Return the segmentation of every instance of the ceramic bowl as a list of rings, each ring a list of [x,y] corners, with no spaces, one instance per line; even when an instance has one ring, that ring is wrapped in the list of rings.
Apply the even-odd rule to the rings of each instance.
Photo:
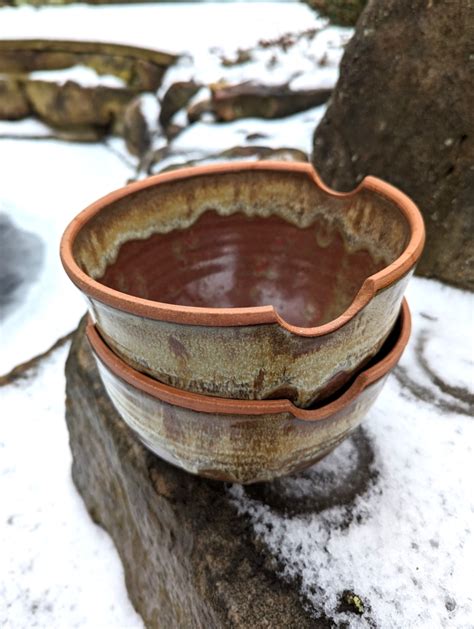
[[[114,354],[106,345],[93,325],[88,326],[87,335],[95,356],[104,386],[118,413],[149,449],[165,460],[192,473],[219,480],[243,483],[264,481],[305,468],[327,454],[356,428],[379,394],[388,375],[398,361],[408,341],[411,326],[408,305],[404,302],[398,323],[372,364],[355,377],[342,393],[329,402],[312,409],[300,409],[288,400],[251,401],[231,400],[185,392],[161,383],[135,370]]]
[[[334,393],[377,353],[396,321],[405,288],[422,250],[425,229],[417,208],[404,194],[380,180],[368,176],[352,193],[336,193],[325,187],[309,164],[246,163],[186,169],[153,177],[109,194],[82,212],[68,227],[62,239],[61,253],[66,272],[87,297],[93,318],[104,339],[117,355],[138,370],[179,389],[234,399],[288,399],[303,408]]]

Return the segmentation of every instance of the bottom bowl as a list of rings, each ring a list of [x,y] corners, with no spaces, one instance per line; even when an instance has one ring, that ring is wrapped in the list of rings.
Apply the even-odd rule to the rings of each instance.
[[[336,395],[312,409],[300,409],[287,400],[249,401],[218,398],[191,393],[162,384],[130,367],[109,349],[91,323],[87,328],[87,336],[96,359],[103,384],[118,413],[149,449],[165,460],[192,473],[213,479],[242,483],[266,481],[308,467],[331,451],[357,427],[379,394],[389,373],[397,363],[409,339],[412,321],[405,299],[396,326],[381,350],[368,366]]]

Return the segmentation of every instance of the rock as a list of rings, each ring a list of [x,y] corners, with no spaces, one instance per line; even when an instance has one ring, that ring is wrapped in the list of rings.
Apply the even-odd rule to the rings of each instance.
[[[337,25],[346,26],[354,26],[366,4],[368,0],[304,0],[305,3],[315,10],[321,15],[329,18],[330,22]]]
[[[281,118],[323,104],[329,99],[332,89],[295,90],[291,90],[288,85],[274,86],[261,85],[249,82],[235,85],[225,85],[217,84],[211,87],[212,98],[211,103],[213,112],[219,120],[227,122],[246,117],[260,117],[266,119]]]
[[[224,55],[221,55],[221,64],[225,67],[233,67],[247,63],[251,62],[253,60],[252,51],[247,49],[241,49],[239,48],[235,54],[233,58],[228,57]]]
[[[193,123],[199,121],[205,114],[209,114],[213,115],[214,111],[213,109],[213,105],[210,99],[204,99],[206,100],[199,101],[191,105],[187,109],[187,116],[189,123]]]
[[[341,64],[340,77],[325,115],[315,133],[313,161],[326,183],[339,190],[350,190],[367,174],[379,176],[399,187],[413,198],[423,212],[427,231],[427,244],[418,268],[418,273],[474,290],[474,250],[472,236],[474,232],[474,119],[472,112],[474,97],[472,31],[472,7],[467,3],[439,3],[422,0],[381,0],[369,3],[357,24],[356,33],[348,45]]]
[[[163,97],[159,119],[162,128],[166,130],[174,114],[187,105],[192,97],[197,93],[202,86],[200,84],[193,81],[182,81],[173,83],[166,92]]]
[[[135,91],[154,91],[160,86],[163,75],[167,68],[178,60],[175,55],[148,49],[108,43],[72,41],[38,40],[0,40],[0,73],[17,74],[25,75],[36,70],[55,70],[68,68],[77,65],[85,65],[97,71],[98,74],[112,74],[124,80],[129,88]]]
[[[134,96],[134,93],[127,89],[115,88],[100,86],[94,88],[84,87],[72,81],[68,81],[63,85],[59,85],[51,81],[28,81],[25,85],[25,91],[33,112],[44,122],[55,127],[64,128],[89,125],[101,127],[113,128],[114,124],[123,114],[127,105]]]
[[[21,82],[11,79],[7,79],[5,80],[0,80],[0,120],[16,120],[24,118],[30,115],[30,107]]]
[[[308,157],[306,153],[298,149],[284,147],[275,149],[264,146],[239,146],[233,147],[222,152],[217,157],[224,160],[231,159],[235,159],[239,160],[243,158],[255,157],[257,159],[261,160],[290,161],[301,161],[306,162],[308,161]]]
[[[121,135],[124,137],[128,151],[132,154],[139,157],[143,156],[150,147],[151,141],[149,128],[141,108],[141,103],[140,98],[135,98],[126,108],[123,117],[123,127]]]
[[[225,162],[253,158],[259,160],[292,161],[308,162],[308,155],[304,152],[298,149],[286,147],[276,148],[276,149],[264,146],[236,146],[218,153],[209,154],[199,159],[190,160],[170,164],[162,169],[159,168],[160,162],[172,154],[169,148],[165,147],[154,152],[150,155],[147,164],[147,172],[150,174],[158,172],[166,172],[177,169],[211,163]]]
[[[170,142],[176,138],[186,127],[182,125],[171,123],[166,127],[166,136],[169,142]]]
[[[121,45],[85,42],[38,40],[0,40],[0,74],[4,73],[8,78],[0,81],[0,119],[20,119],[30,115],[35,115],[58,132],[67,134],[68,139],[101,137],[108,133],[127,134],[127,140],[134,151],[144,151],[148,149],[145,120],[139,117],[138,109],[132,103],[137,96],[144,92],[155,92],[160,85],[165,71],[176,60],[176,56],[156,51]],[[78,65],[84,65],[94,70],[98,75],[111,74],[122,80],[125,86],[112,88],[102,85],[87,88],[73,81],[60,82],[30,79],[30,73],[37,70],[55,70],[71,68]]]
[[[126,583],[131,600],[148,628],[168,627],[205,628],[273,628],[315,629],[332,626],[329,619],[316,614],[298,592],[298,583],[284,580],[275,561],[263,543],[256,538],[245,516],[238,514],[226,485],[192,476],[166,463],[147,451],[119,418],[103,389],[95,364],[84,336],[84,322],[75,335],[66,367],[67,387],[66,417],[73,457],[73,479],[94,521],[106,529],[114,541],[124,566]],[[285,479],[241,489],[275,509],[300,514],[326,509],[329,503],[350,505],[371,481],[373,452],[360,429],[351,439],[359,454],[358,468],[341,477],[340,493],[332,487],[329,495],[324,493],[322,480],[315,480],[316,494],[295,499],[282,490]]]

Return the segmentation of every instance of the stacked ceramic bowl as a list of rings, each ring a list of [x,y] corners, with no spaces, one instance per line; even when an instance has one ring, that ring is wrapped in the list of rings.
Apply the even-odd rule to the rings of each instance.
[[[152,177],[112,193],[84,210],[67,228],[61,244],[61,257],[68,275],[89,301],[90,319],[87,333],[105,388],[121,417],[150,449],[168,461],[191,472],[217,479],[241,482],[263,481],[309,466],[334,448],[361,422],[402,353],[410,335],[410,313],[402,297],[424,243],[423,221],[415,205],[402,193],[382,181],[368,176],[352,193],[337,193],[326,188],[309,165],[263,162],[186,169]]]

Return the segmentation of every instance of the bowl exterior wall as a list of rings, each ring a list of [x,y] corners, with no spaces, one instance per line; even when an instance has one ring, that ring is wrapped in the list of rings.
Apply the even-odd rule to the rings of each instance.
[[[151,376],[161,382],[180,389],[202,394],[233,399],[258,399],[287,398],[303,408],[335,392],[355,375],[379,350],[396,322],[405,290],[413,270],[403,277],[375,295],[366,306],[344,325],[332,333],[315,337],[294,334],[278,323],[241,326],[204,326],[180,324],[151,319],[131,314],[104,304],[96,299],[88,299],[91,315],[105,341],[116,354],[132,367]]]
[[[352,432],[359,424],[379,394],[387,376],[370,385],[344,408],[324,420],[308,421],[296,419],[288,412],[259,415],[248,415],[199,412],[166,403],[132,386],[111,372],[101,361],[97,359],[100,374],[106,390],[118,413],[148,449],[167,461],[189,472],[218,480],[242,483],[249,483],[265,481],[306,468],[327,454]]]

